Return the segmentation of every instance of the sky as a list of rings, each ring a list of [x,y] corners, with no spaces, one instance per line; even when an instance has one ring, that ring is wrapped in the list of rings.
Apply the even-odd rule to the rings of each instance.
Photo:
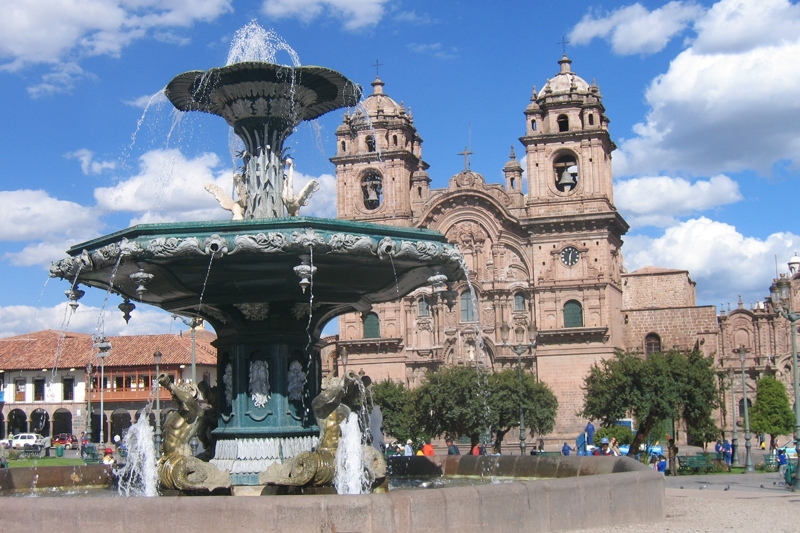
[[[235,33],[252,21],[282,37],[304,65],[320,65],[337,70],[369,91],[377,72],[385,83],[384,93],[411,108],[434,187],[442,187],[463,168],[463,147],[471,149],[470,166],[490,183],[504,183],[502,171],[512,145],[521,154],[527,106],[534,86],[542,87],[558,70],[560,57],[565,50],[576,74],[599,85],[617,149],[613,155],[616,206],[631,226],[622,250],[628,272],[649,265],[688,270],[697,287],[698,305],[735,305],[740,295],[747,306],[764,298],[774,277],[800,248],[797,208],[800,183],[800,4],[786,0],[655,1],[523,0],[489,4],[472,0],[440,2],[405,0],[5,0],[0,31],[0,337],[49,328],[115,335],[162,333],[184,328],[167,314],[146,305],[137,306],[127,326],[117,308],[120,297],[90,288],[74,315],[67,312],[64,281],[47,279],[50,262],[64,257],[69,246],[139,223],[230,218],[202,186],[211,181],[228,190],[234,166],[226,123],[216,116],[175,113],[160,91],[176,74],[225,65]],[[334,135],[344,109],[300,125],[287,143],[295,160],[297,188],[313,177],[323,185],[303,215],[335,217]],[[277,62],[290,64],[289,53],[279,52]]]

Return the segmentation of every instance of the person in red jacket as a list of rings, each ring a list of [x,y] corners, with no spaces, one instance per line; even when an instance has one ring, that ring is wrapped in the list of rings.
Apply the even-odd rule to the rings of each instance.
[[[434,454],[434,449],[431,443],[431,439],[426,439],[424,444],[422,448],[423,455],[429,456],[433,456]]]

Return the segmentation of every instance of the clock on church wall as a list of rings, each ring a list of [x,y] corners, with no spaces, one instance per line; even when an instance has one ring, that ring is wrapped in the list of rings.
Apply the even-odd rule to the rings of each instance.
[[[571,246],[567,246],[562,250],[560,255],[562,263],[567,266],[573,266],[577,264],[579,260],[580,256],[579,251],[575,247]]]

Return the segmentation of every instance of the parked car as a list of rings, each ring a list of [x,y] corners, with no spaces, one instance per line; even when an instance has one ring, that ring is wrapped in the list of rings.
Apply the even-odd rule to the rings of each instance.
[[[10,448],[11,444],[11,440],[13,440],[13,435],[7,438],[3,439],[0,439],[0,446],[4,447],[5,448]]]
[[[15,449],[21,449],[28,445],[39,445],[46,448],[51,446],[51,440],[49,437],[45,437],[39,434],[29,433],[21,433],[14,436],[11,442],[11,447]]]
[[[64,433],[57,435],[52,438],[52,445],[63,445],[66,450],[74,449],[79,447],[79,442],[77,436]]]

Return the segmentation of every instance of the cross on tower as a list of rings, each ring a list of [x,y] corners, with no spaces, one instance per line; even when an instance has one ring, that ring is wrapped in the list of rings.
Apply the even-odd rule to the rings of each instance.
[[[467,148],[469,147],[465,147],[464,151],[457,154],[458,155],[463,155],[465,160],[465,166],[464,171],[469,170],[469,155],[473,154],[474,153]]]
[[[562,41],[555,44],[559,44],[562,45],[563,53],[564,56],[566,56],[566,45],[571,43],[569,42],[571,41],[567,41],[565,36],[562,36]]]
[[[379,77],[379,67],[385,65],[378,62],[380,61],[377,59],[376,58],[376,63],[370,66],[374,66],[376,69],[376,78]]]

